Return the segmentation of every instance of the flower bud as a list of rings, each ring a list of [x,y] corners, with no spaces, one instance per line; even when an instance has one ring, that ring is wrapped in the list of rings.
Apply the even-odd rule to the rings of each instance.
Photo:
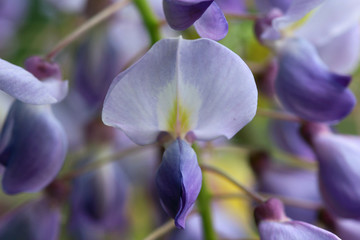
[[[40,80],[45,80],[49,78],[51,78],[61,80],[62,78],[61,71],[59,65],[55,63],[46,61],[42,58],[38,56],[33,56],[26,59],[26,60],[24,64],[25,65],[25,69],[31,73],[37,78]]]
[[[190,212],[196,200],[201,188],[202,178],[201,170],[198,164],[195,151],[184,141],[180,139],[176,139],[165,151],[159,168],[156,177],[156,183],[161,202],[163,207],[168,214],[170,216],[175,219],[175,224],[177,228],[185,228],[185,219]]]

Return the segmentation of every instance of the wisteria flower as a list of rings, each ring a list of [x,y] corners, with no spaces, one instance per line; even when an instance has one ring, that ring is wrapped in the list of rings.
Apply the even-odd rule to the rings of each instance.
[[[201,184],[201,174],[194,151],[184,140],[191,142],[198,140],[211,140],[222,136],[230,138],[251,120],[255,114],[257,103],[257,92],[253,76],[244,62],[235,54],[223,46],[209,39],[203,39],[192,41],[180,38],[161,40],[153,46],[147,54],[134,65],[117,77],[112,84],[105,100],[102,117],[105,124],[122,129],[134,142],[141,145],[153,143],[165,136],[170,137],[173,141],[166,150],[157,177],[157,184],[161,200],[167,212],[174,218],[178,227],[183,228],[185,219],[200,190]],[[179,173],[170,176],[166,172],[172,169]],[[196,181],[192,189],[190,178]]]
[[[251,120],[255,114],[257,103],[257,90],[252,73],[240,57],[225,47],[209,39],[203,39],[191,41],[179,38],[161,40],[137,63],[116,77],[111,86],[105,99],[102,116],[105,124],[122,129],[135,143],[142,145],[156,142],[160,134],[166,132],[175,138],[179,137],[196,140],[212,140],[222,136],[230,138]]]

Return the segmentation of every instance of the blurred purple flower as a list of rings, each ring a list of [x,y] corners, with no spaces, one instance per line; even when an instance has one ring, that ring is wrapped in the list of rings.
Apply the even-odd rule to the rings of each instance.
[[[24,20],[29,3],[28,1],[18,0],[0,0],[0,30],[1,28],[0,35],[0,49],[3,50],[12,42],[13,38],[21,24]]]
[[[23,240],[27,239],[36,240],[54,240],[58,239],[61,221],[61,215],[59,207],[55,205],[48,199],[43,198],[43,199],[36,200],[25,205],[14,211],[7,214],[0,219],[0,239],[5,240]]]
[[[281,201],[275,198],[271,198],[264,203],[255,208],[254,214],[257,223],[260,236],[261,240],[302,240],[306,239],[329,240],[341,240],[337,236],[325,230],[304,222],[298,221],[294,221],[290,219],[286,216],[284,211],[284,207]]]
[[[98,169],[85,174],[76,178],[73,183],[73,187],[71,197],[71,211],[70,228],[74,235],[78,237],[78,239],[89,239],[84,236],[99,235],[99,238],[92,237],[91,239],[102,239],[102,232],[120,230],[125,222],[126,201],[128,189],[126,176],[116,162],[113,162],[105,165]]]
[[[302,158],[306,160],[313,161],[316,159],[315,155],[310,145],[305,141],[301,135],[300,130],[301,125],[298,123],[289,121],[277,120],[272,120],[269,127],[271,136],[277,146],[282,150],[286,152]]]
[[[341,1],[335,0],[327,0],[316,9],[313,12],[299,28],[295,30],[294,35],[306,39],[316,47],[322,60],[327,64],[332,71],[342,74],[347,74],[355,70],[358,65],[360,57],[360,27],[359,23],[360,19],[360,5],[358,0],[345,0]]]
[[[256,189],[261,192],[273,194],[317,203],[321,203],[321,198],[318,186],[317,174],[313,171],[301,169],[280,165],[273,162],[268,155],[262,152],[260,152],[251,154],[251,165],[257,177],[257,182]],[[314,223],[317,219],[317,212],[313,210],[290,206],[286,206],[286,211],[289,217],[298,220]]]
[[[0,89],[15,98],[26,103],[33,104],[52,104],[61,101],[66,96],[68,89],[68,81],[61,81],[61,75],[59,66],[54,63],[47,62],[39,57],[35,56],[27,59],[25,63],[25,70],[4,60],[0,59]]]
[[[191,140],[211,140],[223,136],[230,138],[251,120],[255,114],[257,103],[257,91],[252,73],[246,65],[238,56],[228,49],[214,41],[206,39],[201,39],[193,41],[180,38],[162,40],[155,44],[141,60],[115,78],[108,92],[104,105],[102,116],[105,124],[122,129],[135,143],[142,145],[149,144],[157,141],[160,134],[165,132],[170,134],[175,139],[179,137]],[[221,61],[221,66],[217,63]],[[206,67],[207,71],[203,71]]]
[[[319,183],[323,199],[329,212],[334,213],[338,216],[348,218],[360,218],[360,190],[359,186],[360,176],[360,168],[359,159],[360,151],[359,147],[360,141],[360,137],[355,136],[335,134],[328,130],[321,130],[312,133],[311,141],[319,163]]]
[[[211,0],[163,0],[163,5],[166,18],[167,21],[172,28],[176,30],[185,30],[194,24],[195,27],[198,33],[201,37],[209,38],[215,40],[219,40],[225,37],[228,31],[228,24],[222,11],[234,14],[243,12],[244,4],[242,1],[227,0],[227,1],[222,0],[217,1]]]
[[[91,112],[98,112],[103,104],[107,91],[113,79],[121,69],[118,64],[119,58],[111,41],[102,37],[105,34],[97,34],[88,39],[79,48],[76,56],[75,75],[74,79],[75,81],[75,89],[84,99],[88,107]]]
[[[67,145],[66,136],[61,125],[54,116],[49,105],[43,105],[39,106],[26,104],[15,100],[9,112],[0,136],[0,162],[5,168],[2,181],[4,191],[9,194],[14,194],[22,192],[32,192],[39,191],[52,181],[60,170],[64,161],[67,149]]]
[[[351,81],[351,77],[336,74],[329,71],[327,67],[319,57],[314,47],[308,41],[301,39],[287,39],[280,48],[279,53],[279,69],[278,76],[275,83],[276,92],[282,104],[286,109],[304,119],[309,121],[334,123],[346,117],[352,110],[355,105],[356,101],[355,97],[347,87]]]
[[[264,41],[269,40],[274,40],[281,39],[282,35],[281,31],[294,24],[294,23],[302,18],[312,10],[325,1],[323,0],[274,0],[270,1],[264,0],[257,0],[256,3],[258,8],[261,12],[265,14],[264,19],[260,19],[257,21],[267,22],[267,27],[264,26],[262,33],[258,33],[258,37]],[[278,12],[275,14],[273,13]]]
[[[190,212],[196,200],[201,188],[202,178],[201,170],[198,164],[196,154],[192,148],[183,140],[177,139],[168,147],[167,147],[163,156],[162,162],[158,170],[156,177],[156,182],[161,202],[168,215],[175,219],[175,224],[177,228],[185,228],[185,219]]]

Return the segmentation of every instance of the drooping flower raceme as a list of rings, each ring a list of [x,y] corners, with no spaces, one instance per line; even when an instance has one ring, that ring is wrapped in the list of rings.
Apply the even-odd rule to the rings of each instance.
[[[158,172],[157,183],[162,203],[169,214],[179,220],[176,224],[179,228],[184,227],[184,219],[196,198],[201,186],[201,171],[197,170],[198,166],[195,154],[185,139],[189,142],[196,140],[212,140],[222,136],[230,138],[251,120],[255,114],[257,103],[257,91],[252,73],[241,58],[223,46],[209,39],[203,39],[191,41],[179,38],[161,40],[153,46],[147,54],[135,64],[116,78],[113,82],[105,99],[102,117],[105,124],[122,129],[135,143],[142,145],[156,142],[161,136],[170,135],[174,142],[170,144],[163,157],[163,163]],[[166,185],[165,179],[169,179],[169,175],[163,168],[172,169],[178,173],[170,178],[173,185]],[[194,188],[190,188],[193,183],[189,179],[194,180]]]

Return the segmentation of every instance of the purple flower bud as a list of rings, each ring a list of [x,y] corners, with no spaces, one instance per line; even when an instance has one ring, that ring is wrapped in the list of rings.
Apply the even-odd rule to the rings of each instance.
[[[1,133],[0,142],[0,162],[5,168],[2,183],[4,191],[9,194],[14,194],[22,192],[35,192],[40,190],[50,183],[55,177],[59,171],[63,163],[67,149],[67,145],[66,136],[61,125],[53,114],[49,105],[42,105],[40,106],[25,104],[15,100],[10,110]]]
[[[318,122],[336,122],[347,116],[352,110],[356,103],[356,99],[352,93],[347,87],[351,80],[351,76],[345,76],[331,73],[318,55],[315,48],[308,42],[302,39],[288,39],[280,49],[279,64],[279,70],[275,85],[277,94],[281,102],[286,109],[306,120]]]
[[[9,240],[27,239],[36,240],[54,240],[58,239],[59,230],[60,226],[61,214],[58,207],[51,202],[47,199],[41,199],[29,203],[18,209],[17,210],[6,215],[0,220],[0,239]]]
[[[127,189],[127,179],[117,163],[113,162],[91,172],[85,174],[75,179],[74,182],[71,198],[71,228],[74,233],[78,235],[85,229],[90,228],[97,230],[105,230],[109,231],[114,230],[119,230],[124,222],[124,216],[126,203]]]
[[[266,201],[266,202],[255,208],[254,214],[257,223],[260,236],[261,240],[302,240],[306,239],[329,240],[340,240],[337,236],[327,231],[307,223],[299,221],[293,221],[286,217],[283,206],[282,201],[273,198]]]
[[[198,0],[194,1],[182,0],[163,0],[163,4],[165,16],[167,21],[172,28],[176,30],[184,30],[188,28],[195,23],[196,30],[201,37],[209,38],[215,40],[219,40],[225,37],[228,31],[228,24],[222,11],[218,5],[212,0]],[[223,3],[222,7],[223,6],[227,7],[227,3]],[[233,5],[229,0],[228,5]]]
[[[33,56],[25,60],[24,66],[25,64],[25,69],[31,73],[37,78],[40,80],[45,80],[49,78],[51,78],[61,80],[62,78],[61,71],[59,65],[55,63],[46,61],[42,58],[38,56]]]
[[[161,202],[168,215],[175,219],[175,224],[177,228],[185,228],[185,219],[190,212],[196,200],[201,188],[202,178],[201,170],[198,164],[196,154],[192,148],[184,141],[180,139],[177,139],[166,149],[160,166],[156,176],[156,183]]]
[[[349,218],[360,218],[360,189],[359,185],[360,179],[360,166],[359,161],[360,151],[359,147],[360,141],[360,137],[346,135],[334,134],[329,131],[320,131],[312,137],[312,143],[319,162],[319,182],[322,195],[327,208],[330,212],[342,217]]]
[[[68,85],[67,81],[62,81],[59,66],[53,63],[49,63],[40,58],[41,57],[30,57],[25,63],[27,71],[0,58],[0,89],[15,98],[23,102],[31,104],[52,104],[61,101],[66,96],[68,89]]]

